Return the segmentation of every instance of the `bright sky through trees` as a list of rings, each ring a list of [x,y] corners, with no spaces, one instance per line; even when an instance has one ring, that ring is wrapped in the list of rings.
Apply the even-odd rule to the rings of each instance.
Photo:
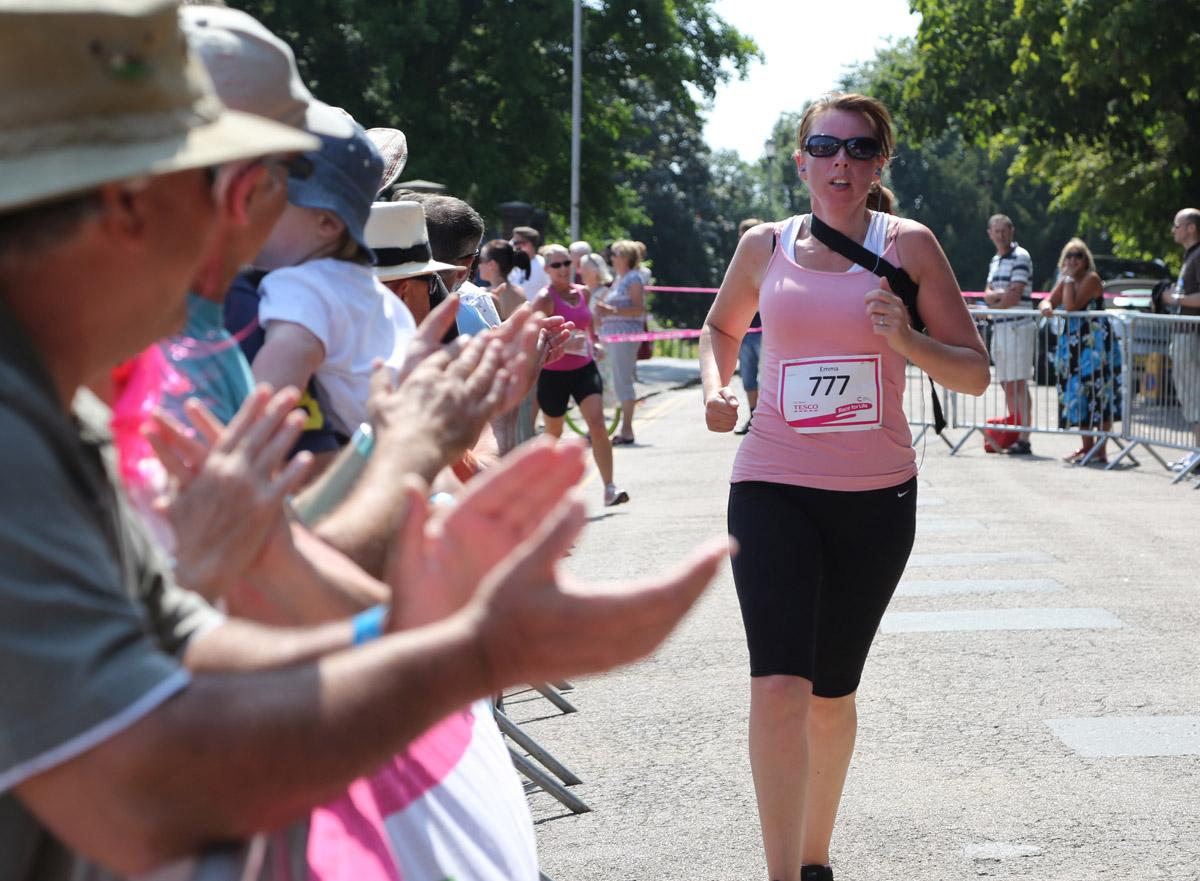
[[[780,112],[799,109],[803,102],[833,88],[847,66],[874,58],[877,49],[892,41],[915,35],[921,17],[909,12],[908,0],[724,0],[716,0],[715,13],[756,41],[767,60],[753,65],[746,81],[734,80],[720,87],[703,133],[712,149],[734,149],[748,162],[758,158]]]

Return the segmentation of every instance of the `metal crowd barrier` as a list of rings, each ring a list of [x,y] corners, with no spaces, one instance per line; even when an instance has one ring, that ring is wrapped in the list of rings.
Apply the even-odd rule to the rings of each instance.
[[[1200,464],[1200,317],[1171,316],[1133,313],[1126,322],[1126,343],[1130,368],[1126,386],[1130,404],[1123,427],[1123,435],[1131,447],[1141,446],[1163,465],[1179,472],[1173,482],[1178,482],[1190,476]],[[1157,451],[1159,447],[1182,451],[1183,457],[1174,465],[1169,465]]]
[[[956,454],[974,434],[996,429],[1031,434],[1061,434],[1092,437],[1096,441],[1082,465],[1100,454],[1104,441],[1112,441],[1117,449],[1108,457],[1107,470],[1126,460],[1140,465],[1132,453],[1140,446],[1164,467],[1178,472],[1173,483],[1200,473],[1200,317],[1168,316],[1110,310],[1043,315],[1035,310],[998,310],[983,308],[971,310],[992,360],[992,382],[983,395],[976,397],[939,389],[949,429],[941,437]],[[905,405],[915,444],[933,427],[928,381],[921,369],[909,364]],[[1163,448],[1181,451],[1181,460],[1170,464],[1158,451]]]

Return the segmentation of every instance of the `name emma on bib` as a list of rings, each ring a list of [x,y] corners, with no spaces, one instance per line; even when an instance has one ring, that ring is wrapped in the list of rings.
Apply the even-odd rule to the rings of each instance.
[[[869,430],[881,428],[883,424],[882,403],[882,356],[877,354],[827,356],[780,361],[780,409],[787,425],[799,433]]]

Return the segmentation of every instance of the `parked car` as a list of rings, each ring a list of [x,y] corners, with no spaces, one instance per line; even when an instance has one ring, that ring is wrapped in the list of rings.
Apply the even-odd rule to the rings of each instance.
[[[1170,282],[1173,276],[1160,260],[1149,261],[1118,258],[1107,254],[1094,257],[1097,271],[1101,278],[1106,299],[1106,306],[1110,308],[1147,312],[1153,311],[1152,296],[1155,288],[1162,282]]]

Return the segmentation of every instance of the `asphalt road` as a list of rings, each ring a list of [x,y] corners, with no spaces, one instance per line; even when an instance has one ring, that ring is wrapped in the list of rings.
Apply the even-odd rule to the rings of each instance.
[[[859,694],[860,734],[833,845],[838,881],[889,879],[1037,878],[1059,880],[1200,878],[1200,589],[1195,571],[1199,492],[1177,485],[1147,456],[1141,468],[1072,468],[1059,459],[1076,446],[1070,438],[1034,437],[1034,457],[986,455],[975,437],[955,457],[932,435],[922,450],[918,535],[912,563],[871,655]],[[511,715],[584,780],[572,788],[594,811],[574,817],[541,791],[530,794],[544,870],[555,881],[765,880],[746,746],[747,659],[732,581],[726,568],[668,643],[650,659],[622,671],[580,682],[569,696],[581,712],[564,716],[532,693],[513,696]],[[684,368],[667,364],[637,418],[638,445],[616,450],[617,479],[633,500],[607,512],[597,504],[588,530],[566,566],[574,575],[593,580],[633,578],[663,568],[705,537],[723,531],[728,474],[739,437],[704,432],[698,389],[669,390]],[[1073,726],[1087,733],[1098,721],[1145,731],[1167,725],[1166,737],[1121,739],[1101,728],[1089,748],[1059,736]],[[586,491],[599,502],[599,484],[593,475]],[[1144,751],[1153,755],[1088,755]]]

